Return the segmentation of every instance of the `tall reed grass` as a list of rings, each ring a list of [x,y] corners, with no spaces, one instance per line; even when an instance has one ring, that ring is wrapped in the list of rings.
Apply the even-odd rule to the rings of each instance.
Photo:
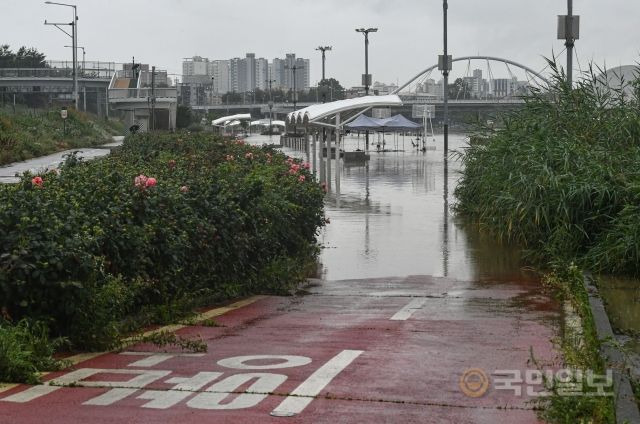
[[[458,214],[479,224],[480,228],[502,240],[519,243],[537,260],[552,261],[572,261],[596,271],[637,275],[640,271],[640,102],[640,79],[623,82],[623,87],[609,87],[602,83],[601,71],[593,67],[583,74],[573,89],[568,86],[564,72],[551,60],[552,77],[548,87],[533,89],[525,98],[524,108],[505,114],[503,129],[479,128],[474,141],[458,153],[464,165],[460,182],[456,190],[457,202],[455,209]],[[624,87],[630,87],[636,96],[629,96]]]

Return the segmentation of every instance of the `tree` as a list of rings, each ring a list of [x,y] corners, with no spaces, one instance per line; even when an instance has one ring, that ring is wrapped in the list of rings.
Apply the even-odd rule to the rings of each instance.
[[[176,128],[188,128],[191,123],[193,119],[192,112],[190,108],[186,106],[180,106],[180,104],[177,108],[176,119]]]
[[[41,53],[36,49],[32,47],[30,48],[23,46],[15,53],[11,50],[10,46],[5,44],[5,45],[0,46],[0,68],[44,68],[48,67],[45,54]]]
[[[449,84],[448,91],[449,97],[453,99],[470,99],[471,97],[472,87],[466,82],[461,78],[457,78],[453,84]]]

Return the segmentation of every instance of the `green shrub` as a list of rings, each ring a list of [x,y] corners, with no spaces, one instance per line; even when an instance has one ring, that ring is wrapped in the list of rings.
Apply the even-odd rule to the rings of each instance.
[[[639,251],[640,219],[638,205],[640,200],[640,108],[637,100],[625,97],[622,90],[605,90],[592,72],[579,82],[574,90],[570,90],[563,75],[556,71],[553,81],[545,92],[537,90],[525,97],[524,107],[504,117],[504,128],[499,130],[482,129],[475,142],[460,153],[464,167],[456,192],[458,213],[475,221],[485,230],[503,239],[519,243],[535,255],[534,259],[572,261],[596,271],[609,271],[636,274],[640,271]],[[637,87],[640,82],[632,82]]]
[[[53,371],[61,368],[62,362],[53,359],[54,352],[65,342],[62,338],[50,342],[46,325],[40,322],[32,322],[25,319],[14,325],[5,321],[0,321],[0,381],[7,382],[24,382],[32,384],[39,382],[39,371]]]
[[[257,292],[277,291],[301,278],[301,271],[317,254],[315,237],[318,228],[323,225],[323,192],[306,170],[301,169],[294,175],[289,174],[291,163],[282,153],[222,140],[206,134],[162,135],[145,134],[128,137],[122,149],[107,158],[84,163],[70,156],[60,172],[44,175],[42,188],[33,183],[29,174],[19,184],[0,187],[0,304],[15,318],[27,317],[49,320],[53,333],[68,336],[76,347],[101,348],[116,342],[118,334],[138,319],[131,317],[142,312],[138,322],[173,316],[204,299],[215,300]],[[134,178],[142,174],[155,178],[158,185],[145,188],[135,187]]]

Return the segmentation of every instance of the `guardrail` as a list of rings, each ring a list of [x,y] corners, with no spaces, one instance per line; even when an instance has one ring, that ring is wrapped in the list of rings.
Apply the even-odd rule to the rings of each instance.
[[[153,95],[157,98],[177,98],[177,88],[155,88],[154,92],[151,88],[136,88],[126,89],[111,88],[109,91],[109,101],[121,99],[138,99],[149,98]]]
[[[68,79],[73,78],[73,68],[0,68],[0,78],[37,79],[50,79],[61,78]],[[114,70],[104,69],[78,69],[78,78],[87,79],[111,79],[114,73]]]

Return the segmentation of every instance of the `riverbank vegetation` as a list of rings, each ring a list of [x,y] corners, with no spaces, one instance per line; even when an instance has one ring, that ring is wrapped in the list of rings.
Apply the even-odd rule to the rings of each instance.
[[[120,337],[146,325],[176,321],[197,307],[255,293],[285,293],[306,276],[317,255],[316,232],[324,224],[322,188],[313,180],[306,166],[269,148],[258,148],[204,134],[145,134],[127,137],[121,150],[103,159],[85,162],[69,157],[59,172],[24,176],[19,184],[0,186],[0,306],[6,323],[26,320],[46,324],[51,338],[63,337],[73,349],[104,349],[117,345]],[[1,373],[0,379],[12,379],[15,374]]]
[[[519,243],[539,262],[574,262],[593,271],[636,275],[640,273],[640,164],[640,105],[637,99],[627,95],[623,89],[606,89],[592,73],[578,82],[574,89],[570,90],[563,75],[557,71],[547,91],[536,90],[524,98],[526,106],[504,116],[504,128],[500,130],[482,129],[475,139],[484,141],[470,144],[460,155],[465,167],[456,192],[457,200],[456,211],[479,225],[481,229],[503,240]],[[629,82],[636,94],[640,93],[640,81]]]
[[[123,126],[119,121],[100,119],[91,115],[69,109],[65,133],[65,126],[60,114],[60,109],[32,109],[17,105],[15,111],[13,107],[0,107],[0,166],[11,163],[49,154],[68,149],[87,147],[99,145],[111,142],[114,135],[122,135],[124,131]]]
[[[600,341],[596,336],[580,269],[602,273],[638,276],[640,272],[640,117],[640,80],[625,81],[620,88],[607,87],[592,69],[571,89],[554,63],[550,63],[554,76],[546,90],[534,90],[524,98],[525,106],[502,117],[503,129],[480,128],[468,147],[458,153],[464,165],[460,182],[456,190],[456,212],[478,226],[482,232],[523,247],[530,263],[546,271],[547,284],[565,302],[571,303],[581,318],[582,328],[577,342],[565,334],[561,346],[567,366],[603,372],[605,366],[599,355]],[[613,403],[607,398],[582,397],[574,398],[554,395],[545,400],[543,417],[552,422],[614,422]]]

